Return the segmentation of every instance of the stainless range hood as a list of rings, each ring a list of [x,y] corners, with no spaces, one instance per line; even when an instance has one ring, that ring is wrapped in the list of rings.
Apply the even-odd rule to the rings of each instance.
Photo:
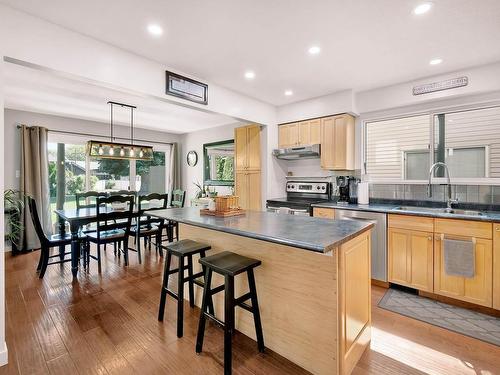
[[[320,145],[318,144],[307,146],[300,146],[288,148],[277,149],[273,150],[273,154],[276,158],[281,159],[288,160],[309,159],[320,158]]]

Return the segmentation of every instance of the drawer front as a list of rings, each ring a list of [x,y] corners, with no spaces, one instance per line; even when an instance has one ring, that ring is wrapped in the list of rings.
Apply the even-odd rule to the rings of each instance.
[[[331,219],[334,219],[335,217],[335,210],[330,208],[313,207],[313,216],[316,217]]]
[[[429,232],[434,232],[434,218],[407,215],[403,215],[389,214],[388,217],[388,226],[391,228],[396,228],[412,230],[416,231]]]
[[[435,219],[435,232],[463,237],[474,237],[488,239],[492,239],[492,223],[488,223],[475,221],[471,221],[450,219]]]

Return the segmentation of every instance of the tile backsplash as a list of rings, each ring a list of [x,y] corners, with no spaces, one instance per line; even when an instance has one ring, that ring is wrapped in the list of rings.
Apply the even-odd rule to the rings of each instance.
[[[379,199],[416,200],[436,202],[446,202],[447,196],[447,185],[432,185],[432,197],[427,197],[427,185],[399,184],[370,184],[370,198]],[[500,186],[478,185],[452,185],[452,199],[458,198],[459,203],[468,203],[491,204],[497,205],[500,204]]]

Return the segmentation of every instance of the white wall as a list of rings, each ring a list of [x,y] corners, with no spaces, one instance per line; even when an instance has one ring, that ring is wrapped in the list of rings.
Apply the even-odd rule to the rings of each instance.
[[[16,125],[21,124],[32,126],[42,126],[52,130],[56,130],[74,132],[81,132],[105,136],[109,136],[109,124],[69,118],[47,115],[29,112],[5,109],[5,138],[9,141],[4,144],[4,151],[3,155],[11,161],[5,165],[5,188],[19,189],[19,178],[16,177],[16,170],[20,170],[20,133]],[[139,139],[166,143],[173,142],[181,142],[182,136],[180,135],[138,128],[134,130],[134,139]],[[128,138],[130,134],[130,129],[122,126],[114,126],[114,134],[118,137]]]
[[[222,87],[190,74],[192,78],[198,79],[209,84],[209,106],[184,101],[174,97],[165,95],[165,70],[171,70],[166,66],[115,47],[5,6],[0,4],[0,45],[4,45],[3,56],[21,60],[60,72],[65,73],[74,78],[107,84],[111,87],[127,90],[134,93],[150,95],[186,106],[199,108],[263,124],[275,123],[275,110],[273,106]]]
[[[5,306],[5,241],[1,240],[0,243],[0,366],[6,364],[8,360],[7,348],[5,338],[5,317],[6,313]],[[0,212],[2,213],[0,216],[0,238],[4,239],[4,201],[3,197],[4,185],[4,167],[5,161],[4,154],[0,152],[0,192],[2,193],[0,199]],[[4,139],[4,118],[3,114],[4,110],[3,81],[3,73],[4,65],[3,61],[0,61],[0,144],[5,144]],[[2,56],[1,51],[0,52],[0,56]]]

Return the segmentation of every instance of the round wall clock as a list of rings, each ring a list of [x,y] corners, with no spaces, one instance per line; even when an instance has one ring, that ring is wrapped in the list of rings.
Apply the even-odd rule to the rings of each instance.
[[[189,151],[187,155],[187,164],[192,167],[196,165],[198,161],[198,156],[196,152],[197,151]]]

